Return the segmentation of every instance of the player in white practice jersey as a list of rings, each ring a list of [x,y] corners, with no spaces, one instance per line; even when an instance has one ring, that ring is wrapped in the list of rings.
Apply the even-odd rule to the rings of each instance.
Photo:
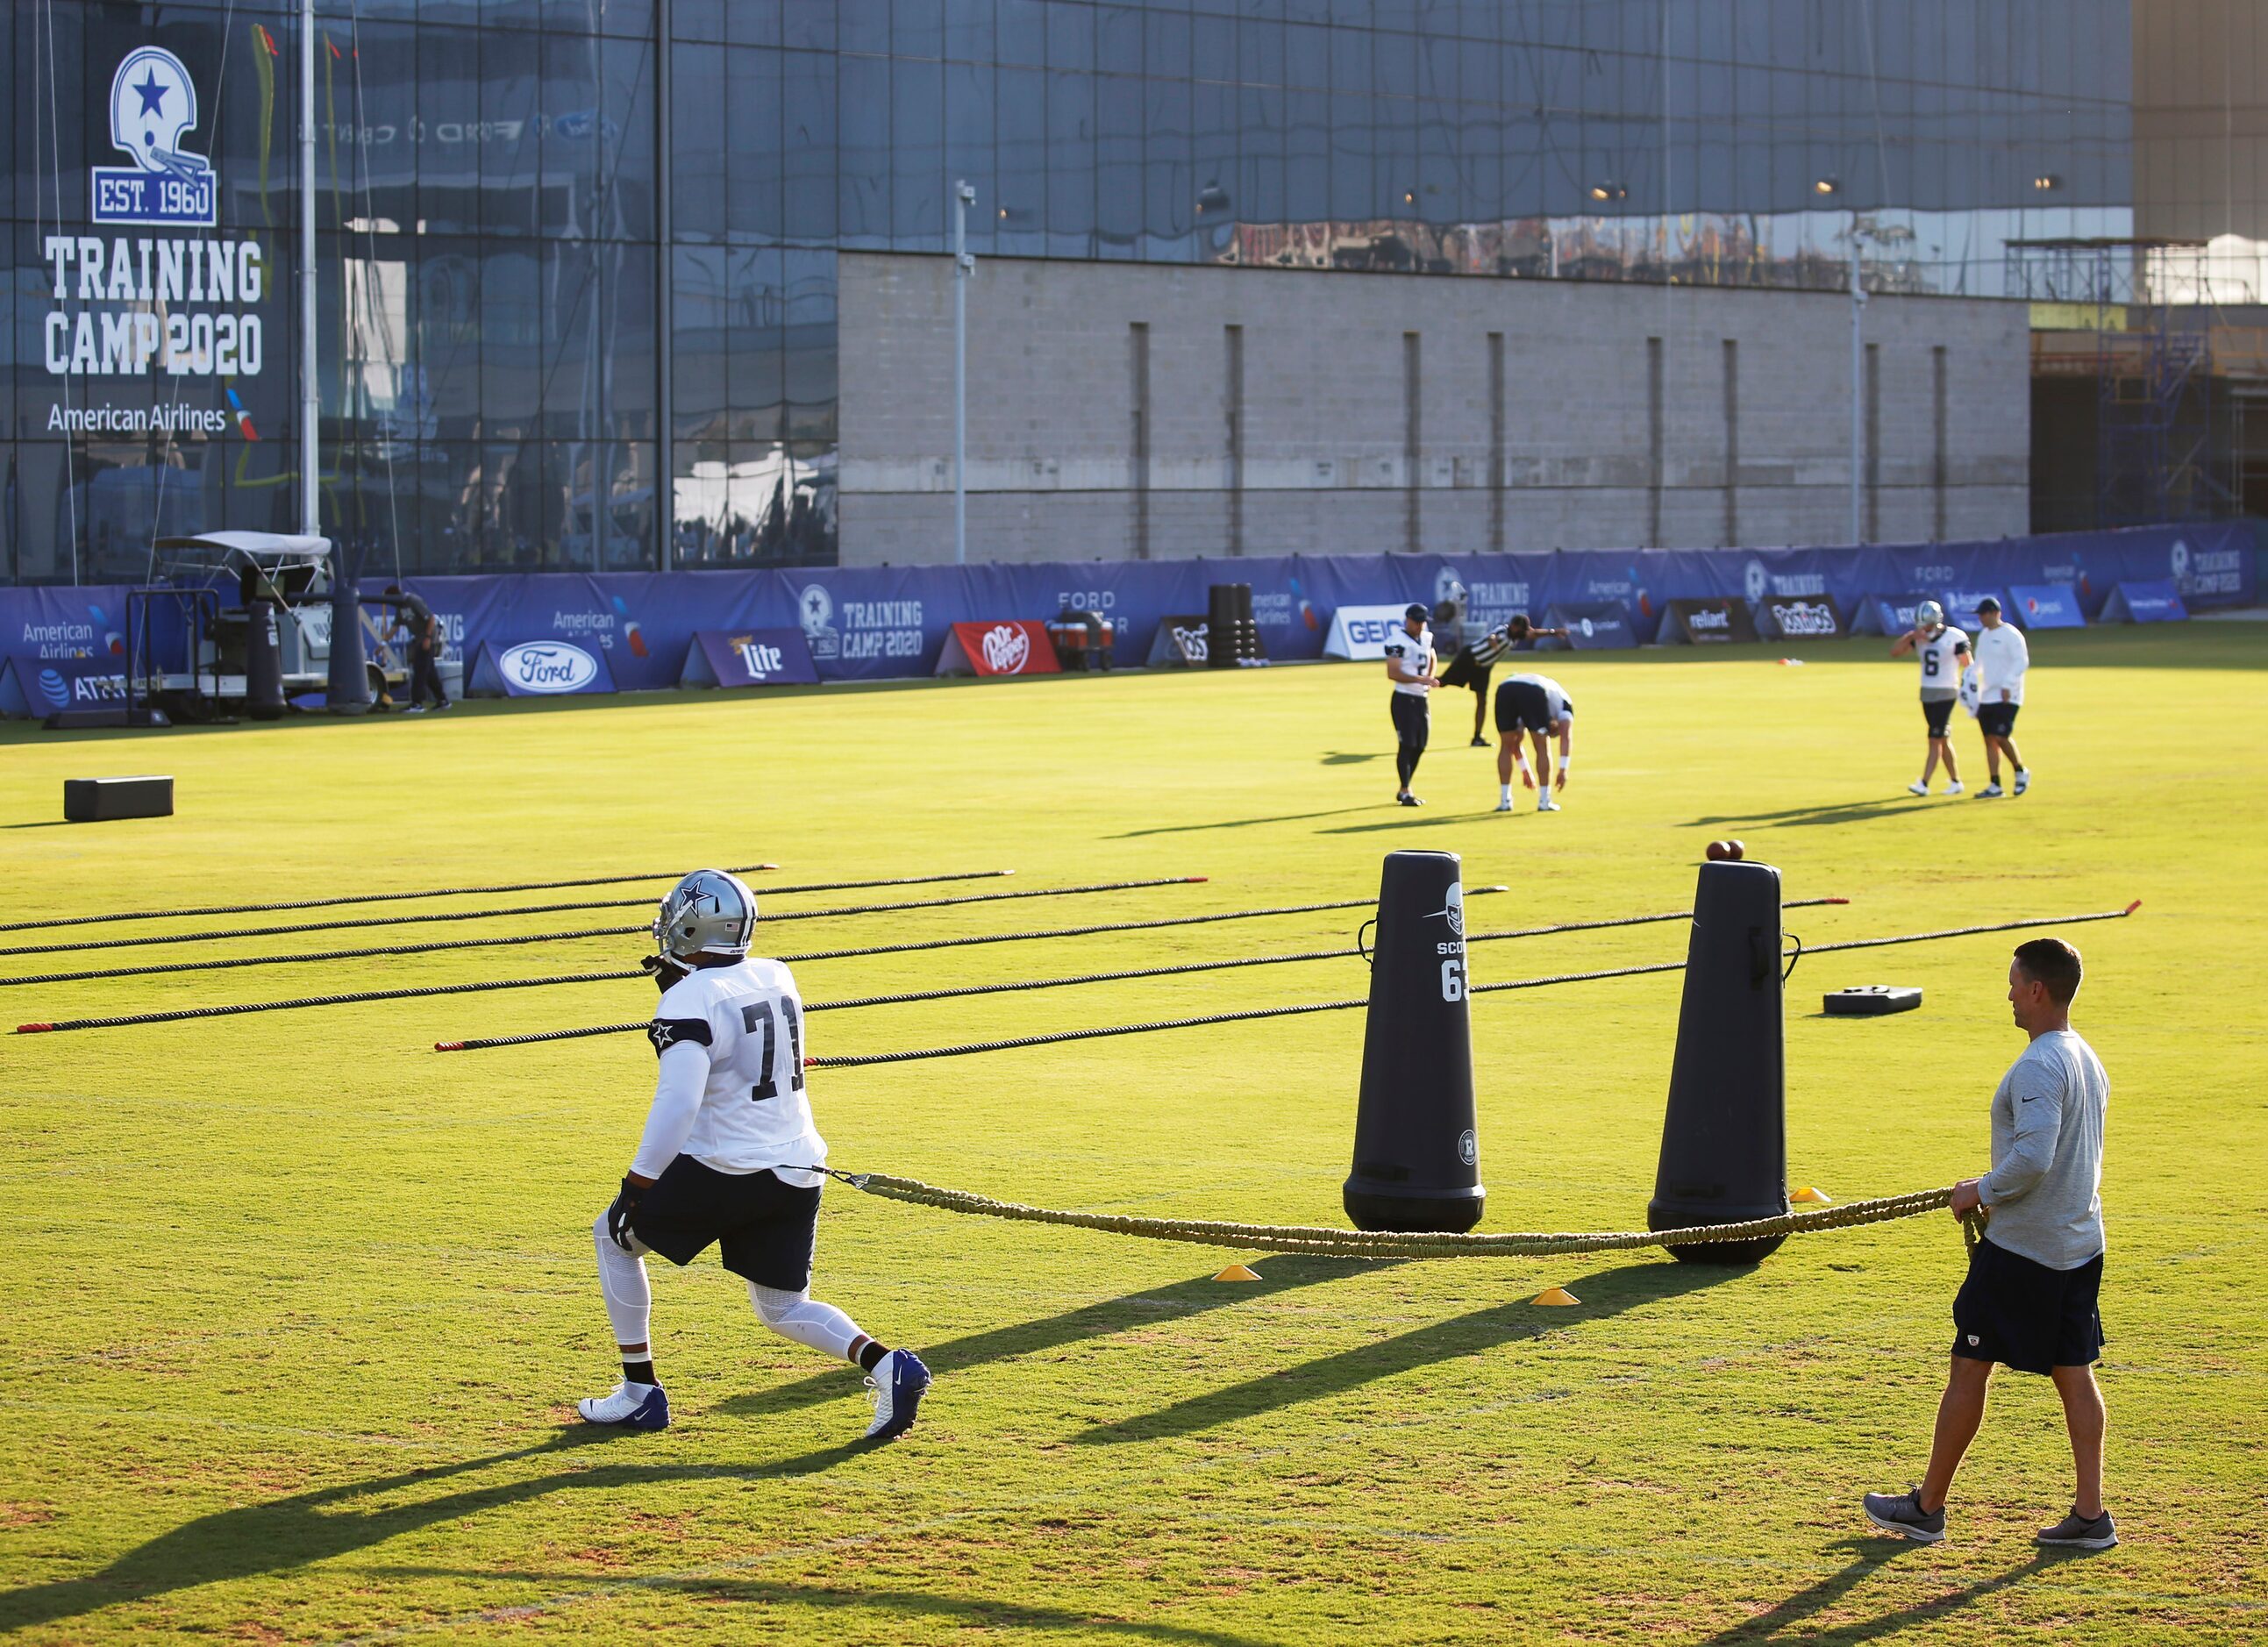
[[[1895,641],[1889,653],[1893,658],[1915,651],[1920,664],[1920,698],[1926,725],[1927,752],[1921,778],[1908,788],[1915,795],[1929,794],[1928,783],[1941,759],[1948,781],[1945,794],[1956,795],[1962,793],[1949,725],[1951,712],[1960,695],[1960,686],[1970,655],[1969,638],[1962,629],[1946,624],[1943,610],[1935,600],[1924,600],[1916,610],[1916,627]]]
[[[1990,781],[1977,798],[1992,798],[2004,795],[2000,776],[2003,754],[2013,768],[2014,794],[2021,796],[2029,788],[2030,775],[2013,739],[2013,727],[2024,701],[2024,681],[2029,665],[2028,643],[2020,629],[2005,621],[1998,599],[1987,594],[1977,607],[1981,628],[1974,641],[1976,660],[1964,681],[1964,697],[1973,679],[1977,695],[1973,710],[1984,737]]]
[[[863,1332],[841,1309],[810,1298],[809,1285],[826,1147],[815,1127],[803,1076],[803,1008],[787,967],[748,955],[757,907],[750,888],[729,873],[704,869],[686,876],[663,901],[654,925],[659,953],[646,963],[664,989],[649,1032],[660,1070],[644,1134],[616,1198],[593,1227],[603,1295],[619,1348],[623,1381],[610,1393],[578,1403],[585,1421],[637,1430],[667,1427],[670,1406],[655,1371],[650,1340],[651,1293],[644,1258],[650,1251],[683,1267],[717,1244],[725,1268],[745,1279],[758,1319],[780,1335],[844,1359],[865,1371],[877,1407],[869,1437],[889,1440],[910,1428],[932,1375],[912,1351],[890,1349]]]

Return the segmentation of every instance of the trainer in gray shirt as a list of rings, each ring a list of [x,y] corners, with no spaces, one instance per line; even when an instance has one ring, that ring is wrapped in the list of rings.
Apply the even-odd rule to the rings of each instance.
[[[2106,1247],[2099,1195],[2109,1081],[2096,1054],[2075,1032],[2066,1028],[2038,1035],[2007,1072],[1995,1092],[1992,1107],[1992,1171],[1978,1187],[1990,1215],[1987,1235],[1994,1245],[2055,1270],[2070,1270],[2086,1263]]]

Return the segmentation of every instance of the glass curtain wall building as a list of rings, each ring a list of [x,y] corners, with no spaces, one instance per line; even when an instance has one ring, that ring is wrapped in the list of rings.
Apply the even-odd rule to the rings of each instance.
[[[954,180],[976,187],[970,246],[979,255],[1396,275],[1833,289],[1845,284],[1855,238],[1868,286],[1898,293],[2024,297],[2011,244],[2132,233],[2131,9],[2123,0],[323,0],[316,28],[323,524],[410,571],[826,563],[836,555],[838,257],[950,249]],[[297,8],[265,0],[132,7],[26,0],[9,13],[11,106],[0,129],[0,210],[14,253],[0,312],[7,342],[1,575],[21,581],[140,577],[158,533],[297,524]]]

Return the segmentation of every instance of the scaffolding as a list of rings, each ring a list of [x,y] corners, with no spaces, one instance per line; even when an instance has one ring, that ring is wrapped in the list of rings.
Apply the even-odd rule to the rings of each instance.
[[[2235,511],[2236,494],[2213,472],[2214,343],[2221,327],[2206,241],[2129,237],[2014,240],[2009,243],[2011,285],[2035,305],[2052,305],[2045,318],[2065,323],[2055,330],[2091,334],[2092,347],[2035,349],[2036,372],[2087,371],[2095,381],[2095,517],[2100,527],[2216,518]]]

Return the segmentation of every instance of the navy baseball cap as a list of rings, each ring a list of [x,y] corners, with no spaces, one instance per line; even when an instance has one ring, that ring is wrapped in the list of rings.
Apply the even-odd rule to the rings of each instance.
[[[2001,604],[1995,596],[1988,594],[1977,602],[1976,609],[1979,612],[2001,610]]]
[[[1429,609],[1421,603],[1412,603],[1405,610],[1405,619],[1416,619],[1423,621],[1429,616]]]

